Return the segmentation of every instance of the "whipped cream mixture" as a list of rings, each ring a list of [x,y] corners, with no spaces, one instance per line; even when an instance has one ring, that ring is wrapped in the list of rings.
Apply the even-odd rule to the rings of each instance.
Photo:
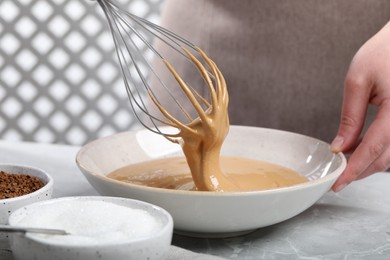
[[[166,120],[160,122],[178,129],[180,133],[174,134],[165,134],[168,140],[180,144],[186,158],[172,158],[146,162],[121,169],[109,175],[109,177],[148,186],[177,189],[195,189],[199,191],[212,191],[225,192],[268,189],[296,184],[305,181],[306,178],[291,170],[264,162],[242,158],[223,158],[222,164],[220,156],[221,148],[229,129],[228,104],[229,98],[225,80],[221,72],[216,65],[201,49],[197,50],[206,66],[191,53],[183,48],[189,58],[195,66],[207,85],[210,95],[210,103],[189,87],[168,62],[164,61],[166,65],[197,112],[198,117],[194,119],[187,115],[190,124],[183,124],[171,115],[158,101],[150,91],[149,95]]]

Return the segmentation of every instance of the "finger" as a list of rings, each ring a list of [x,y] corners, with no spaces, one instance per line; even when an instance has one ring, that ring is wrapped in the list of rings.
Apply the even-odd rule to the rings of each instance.
[[[379,158],[381,149],[381,146],[377,146],[373,145],[372,146],[363,140],[350,157],[347,165],[344,171],[334,184],[332,188],[336,193],[341,190],[353,181],[359,178],[360,175],[364,173],[372,163]]]
[[[333,186],[333,191],[339,191],[354,180],[359,179],[361,175],[367,176],[377,171],[387,167],[387,150],[389,149],[390,141],[390,103],[381,107],[376,118],[368,130],[362,141],[351,156],[348,162],[346,169]]]
[[[359,137],[349,148],[348,146],[348,149],[343,151],[343,152],[345,155],[352,154],[360,144],[362,142],[362,138]]]
[[[366,168],[357,178],[358,179],[362,179],[374,173],[388,170],[390,165],[390,116],[386,115],[384,115],[382,119],[379,119],[384,126],[381,130],[382,132],[375,133],[378,135],[383,135],[382,138],[383,148],[384,150],[379,157]],[[390,104],[389,107],[390,109]],[[388,111],[387,114],[389,113]]]
[[[371,85],[363,76],[354,76],[360,74],[353,71],[357,71],[352,64],[350,70],[347,74],[345,82],[343,102],[341,115],[339,129],[337,134],[331,145],[332,151],[337,152],[348,150],[356,143],[362,130],[369,102]]]
[[[349,160],[346,168],[342,174],[337,180],[334,184],[332,188],[335,192],[342,190],[346,186],[359,177],[367,168],[367,164],[371,165],[370,164],[376,160],[380,156],[375,153],[369,152],[369,146],[366,142],[362,142],[351,156]]]
[[[390,163],[390,150],[389,148],[375,161],[361,174],[360,174],[356,180],[359,180],[367,177],[373,174],[374,173],[387,171],[389,169]]]

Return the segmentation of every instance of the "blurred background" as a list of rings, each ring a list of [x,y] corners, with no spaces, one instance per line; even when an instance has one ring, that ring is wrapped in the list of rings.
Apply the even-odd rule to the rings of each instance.
[[[103,12],[95,1],[83,0],[0,0],[0,139],[80,145],[97,138],[118,132],[139,128],[139,125],[132,113],[117,62],[113,41]],[[158,24],[163,0],[115,0],[121,7]]]

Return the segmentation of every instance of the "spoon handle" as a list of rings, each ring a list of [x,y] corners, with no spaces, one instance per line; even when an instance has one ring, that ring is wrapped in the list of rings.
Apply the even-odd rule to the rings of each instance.
[[[68,235],[69,233],[63,230],[55,229],[38,228],[22,227],[18,227],[6,225],[0,225],[0,232],[22,233],[30,232],[35,233],[49,234],[56,235]]]

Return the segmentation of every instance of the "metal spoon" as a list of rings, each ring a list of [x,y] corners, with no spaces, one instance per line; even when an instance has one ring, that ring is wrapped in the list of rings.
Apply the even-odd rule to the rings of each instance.
[[[6,225],[0,225],[0,232],[22,233],[28,233],[26,232],[37,233],[45,234],[60,235],[68,235],[71,234],[63,230],[56,229],[38,228],[22,227],[18,227]]]

